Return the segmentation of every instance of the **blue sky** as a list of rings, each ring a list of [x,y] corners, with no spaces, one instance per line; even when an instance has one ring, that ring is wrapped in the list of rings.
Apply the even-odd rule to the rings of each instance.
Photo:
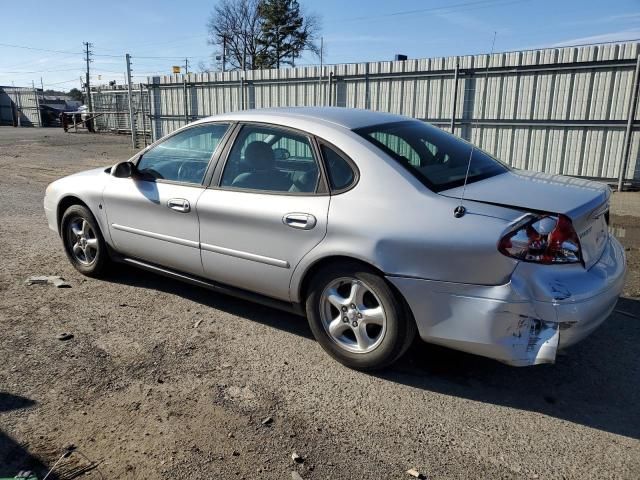
[[[490,51],[494,31],[497,32],[495,51],[501,51],[640,38],[640,0],[449,0],[299,0],[304,10],[319,16],[326,50],[325,63],[337,63],[393,59],[395,53],[403,53],[412,58],[470,54]],[[124,78],[124,52],[133,55],[133,69],[136,81],[143,81],[148,74],[170,73],[172,65],[184,63],[179,59],[187,56],[195,68],[201,62],[209,63],[213,48],[206,44],[206,23],[215,0],[139,0],[99,2],[64,3],[48,1],[13,0],[0,6],[3,20],[0,29],[0,85],[31,85],[32,79],[38,85],[42,76],[45,88],[67,89],[79,86],[79,78],[84,72],[82,41],[93,42],[94,56],[92,82],[98,84],[114,79],[121,84]],[[306,54],[300,61],[305,64],[318,63],[318,57]],[[57,52],[10,47],[5,45],[19,45]],[[83,19],[89,11],[90,21]],[[172,58],[146,58],[142,57],[176,57]]]

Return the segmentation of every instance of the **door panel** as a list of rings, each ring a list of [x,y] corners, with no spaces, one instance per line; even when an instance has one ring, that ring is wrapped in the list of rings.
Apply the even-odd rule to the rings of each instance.
[[[289,300],[289,284],[293,270],[300,260],[323,239],[326,232],[330,196],[307,196],[283,194],[273,194],[233,190],[207,189],[198,200],[197,209],[201,227],[200,235],[202,262],[205,276],[213,280],[280,299]]]
[[[203,274],[199,246],[199,223],[195,208],[198,199],[204,190],[202,183],[214,153],[228,130],[229,123],[204,123],[182,129],[167,137],[144,152],[138,160],[134,178],[111,178],[104,192],[104,199],[111,237],[118,252],[164,266],[198,275]]]
[[[190,186],[126,178],[112,177],[104,192],[104,201],[112,240],[117,251],[121,254],[138,258],[154,263],[198,275],[202,275],[202,267],[199,248],[199,226],[195,206],[205,188],[198,186]]]

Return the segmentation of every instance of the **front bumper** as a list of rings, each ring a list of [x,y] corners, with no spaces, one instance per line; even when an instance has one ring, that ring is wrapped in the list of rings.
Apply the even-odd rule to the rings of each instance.
[[[519,263],[508,284],[495,286],[473,285],[394,276],[387,277],[405,297],[416,320],[420,336],[425,341],[492,358],[511,365],[522,366],[554,362],[558,349],[574,344],[589,335],[610,315],[623,288],[626,266],[623,248],[612,235],[599,261],[587,271],[580,265],[542,265],[530,263]]]
[[[47,187],[47,191],[44,198],[43,203],[45,214],[49,228],[57,233],[58,233],[57,216],[57,212],[56,205],[52,201],[51,197],[48,193],[49,187]]]

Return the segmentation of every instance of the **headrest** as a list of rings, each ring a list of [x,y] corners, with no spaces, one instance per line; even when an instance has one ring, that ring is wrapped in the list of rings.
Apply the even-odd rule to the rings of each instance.
[[[268,170],[275,167],[275,158],[274,153],[270,146],[266,143],[261,141],[255,141],[248,144],[245,150],[244,161],[253,171]]]

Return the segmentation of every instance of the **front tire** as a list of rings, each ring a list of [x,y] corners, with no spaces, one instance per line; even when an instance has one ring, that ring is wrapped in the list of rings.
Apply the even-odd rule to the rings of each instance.
[[[66,254],[73,266],[82,274],[92,277],[98,277],[105,272],[109,260],[106,244],[94,216],[87,208],[81,205],[72,205],[64,212],[61,222],[60,232]]]
[[[357,263],[346,263],[342,265],[332,265],[322,270],[312,278],[309,294],[306,301],[306,311],[310,326],[315,338],[327,353],[346,366],[360,370],[375,370],[389,365],[399,358],[411,344],[416,332],[415,322],[401,300],[386,281],[373,270]]]

